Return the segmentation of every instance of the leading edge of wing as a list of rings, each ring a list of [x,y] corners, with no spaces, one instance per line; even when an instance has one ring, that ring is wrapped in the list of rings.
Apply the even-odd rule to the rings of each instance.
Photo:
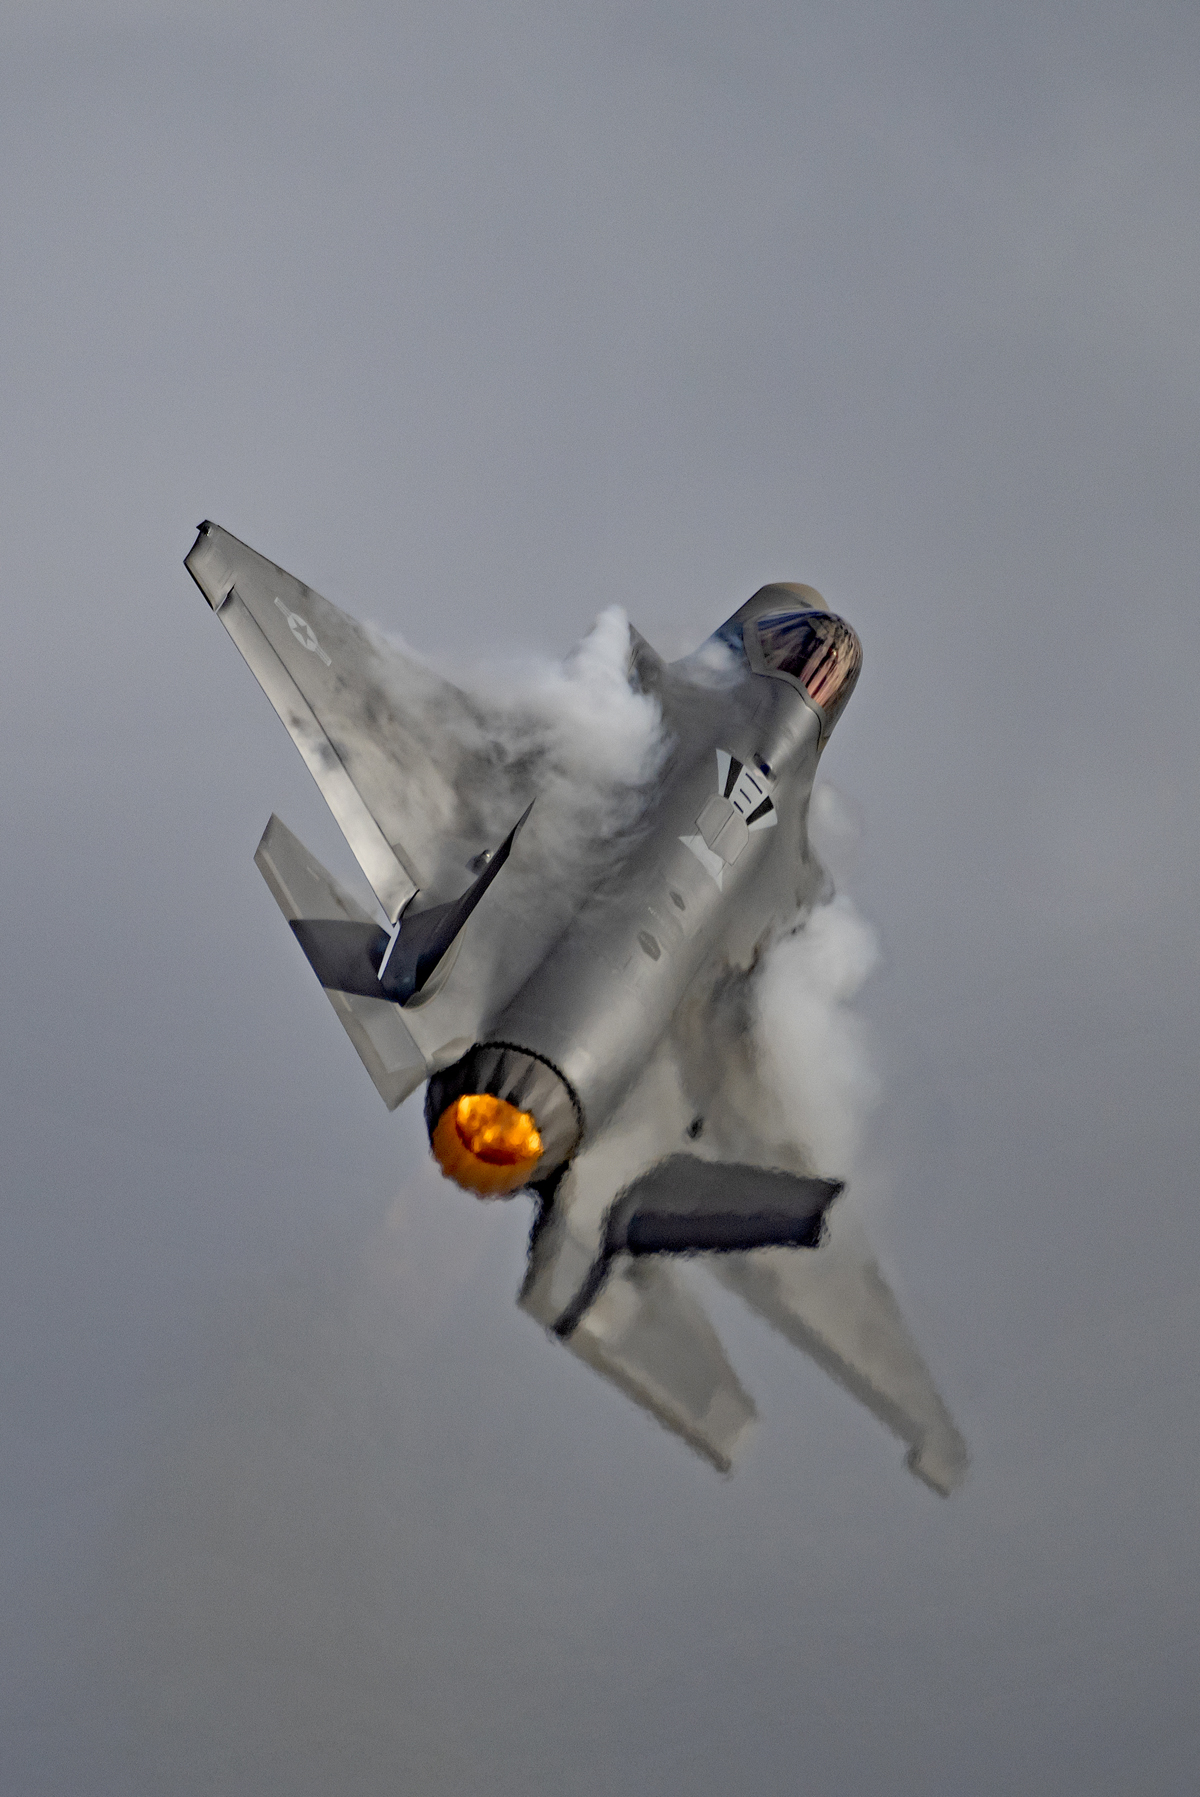
[[[205,521],[184,564],[237,645],[303,757],[386,913],[392,921],[418,888],[437,892],[445,846],[460,834],[459,782],[465,776],[463,743],[476,724],[465,694],[411,656],[375,638],[353,618],[217,525]]]

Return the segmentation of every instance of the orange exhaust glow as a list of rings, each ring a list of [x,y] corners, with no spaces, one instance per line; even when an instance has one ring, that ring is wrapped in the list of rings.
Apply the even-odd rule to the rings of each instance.
[[[542,1156],[543,1143],[532,1115],[491,1094],[466,1094],[445,1108],[432,1135],[432,1150],[444,1174],[468,1190],[485,1197],[506,1195],[524,1184]]]

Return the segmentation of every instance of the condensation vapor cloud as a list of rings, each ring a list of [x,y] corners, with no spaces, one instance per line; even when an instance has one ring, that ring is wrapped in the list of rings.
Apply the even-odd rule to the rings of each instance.
[[[693,1098],[714,1129],[714,1143],[726,1157],[849,1179],[860,1162],[866,1124],[880,1092],[869,1033],[853,1003],[880,957],[876,933],[832,882],[847,866],[857,829],[851,808],[824,782],[815,788],[810,807],[810,844],[826,874],[813,907],[790,917],[780,917],[750,972],[718,970],[713,992],[695,993],[684,1006],[676,1033]]]
[[[482,708],[481,727],[487,731],[493,764],[520,771],[535,791],[536,839],[540,860],[578,891],[586,890],[598,860],[606,858],[606,848],[635,824],[666,751],[661,710],[653,696],[636,691],[629,678],[630,630],[625,610],[615,605],[600,613],[591,631],[561,663],[531,655],[469,674],[468,687]]]
[[[763,1107],[785,1116],[813,1169],[848,1179],[860,1163],[867,1122],[880,1097],[880,1080],[869,1029],[853,1005],[881,958],[878,934],[845,893],[836,889],[853,866],[862,825],[851,803],[828,781],[818,781],[809,804],[809,839],[829,876],[823,898],[803,920],[799,928],[776,939],[757,968],[750,1014]]]
[[[754,1029],[758,1043],[758,1074],[787,1119],[815,1169],[846,1178],[858,1160],[866,1122],[879,1097],[878,1078],[865,1025],[851,1005],[880,958],[876,934],[846,896],[839,894],[813,910],[799,930],[774,944],[765,957],[755,983]]]

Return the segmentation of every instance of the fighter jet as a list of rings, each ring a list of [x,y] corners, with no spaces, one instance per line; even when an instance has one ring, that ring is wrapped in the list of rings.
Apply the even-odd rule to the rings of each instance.
[[[807,813],[818,761],[854,688],[862,661],[858,636],[811,587],[784,583],[760,588],[694,654],[669,664],[630,626],[626,678],[661,710],[664,758],[636,817],[604,850],[588,883],[564,881],[561,847],[537,831],[537,763],[492,741],[478,701],[209,521],[184,563],[253,672],[311,771],[380,906],[374,916],[272,815],[254,859],[388,1109],[423,1087],[431,1153],[446,1178],[486,1200],[528,1191],[537,1205],[520,1305],[556,1339],[724,1471],[756,1416],[704,1308],[696,1268],[708,1271],[833,1376],[908,1445],[907,1466],[938,1493],[950,1493],[966,1471],[965,1446],[844,1199],[837,1168],[813,1166],[786,1126],[766,1128],[750,1020],[752,980],[769,944],[800,926],[829,885],[808,843]]]

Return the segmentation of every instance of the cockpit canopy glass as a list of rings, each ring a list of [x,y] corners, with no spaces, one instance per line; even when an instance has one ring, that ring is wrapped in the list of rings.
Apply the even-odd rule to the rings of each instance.
[[[832,728],[853,689],[861,667],[862,649],[855,631],[840,618],[822,610],[768,614],[754,621],[764,668],[788,676],[799,683],[825,716],[827,729]]]

